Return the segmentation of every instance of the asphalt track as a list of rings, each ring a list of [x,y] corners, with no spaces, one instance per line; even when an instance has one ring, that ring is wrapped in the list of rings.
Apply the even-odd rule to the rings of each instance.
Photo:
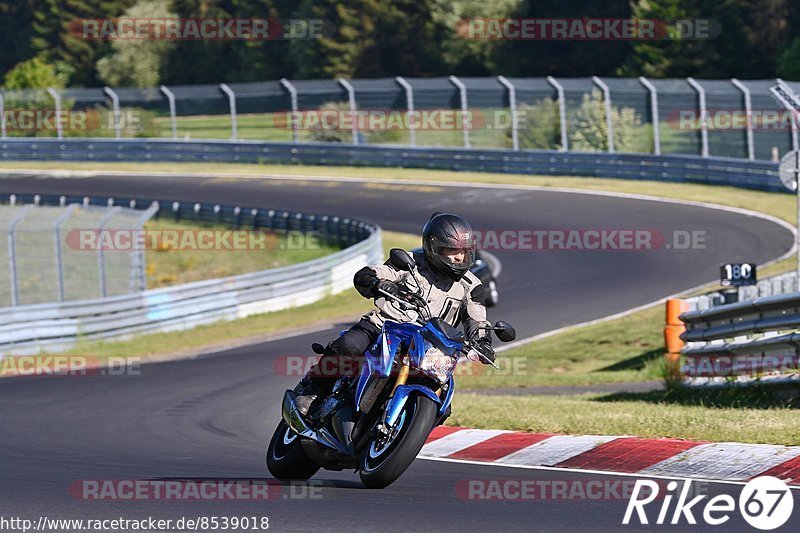
[[[77,480],[170,479],[265,479],[264,449],[277,421],[282,391],[298,379],[281,371],[280,356],[307,353],[311,341],[327,341],[341,328],[239,348],[194,359],[145,365],[141,376],[111,377],[11,378],[0,383],[1,441],[0,516],[29,518],[170,518],[208,516],[269,516],[271,529],[282,531],[488,530],[527,531],[619,531],[627,500],[491,501],[468,499],[457,489],[469,480],[598,480],[611,483],[633,478],[590,473],[519,469],[417,460],[398,482],[383,491],[364,490],[352,472],[323,472],[314,477],[323,485],[282,488],[271,501],[83,501],[68,490]],[[728,212],[656,202],[570,193],[334,183],[193,178],[100,177],[76,179],[13,177],[0,178],[0,191],[168,198],[364,217],[390,230],[418,233],[432,210],[452,210],[466,215],[477,229],[654,229],[670,236],[674,230],[705,231],[706,248],[693,250],[537,252],[497,251],[502,264],[501,303],[490,311],[490,320],[505,319],[517,325],[519,338],[628,309],[715,278],[723,261],[765,262],[789,250],[793,236],[786,229],[768,221]],[[711,495],[724,492],[738,497],[740,486],[711,483],[705,487]],[[738,531],[748,527],[736,514],[723,528]],[[670,530],[703,530],[684,523]],[[785,529],[800,525],[798,511]]]

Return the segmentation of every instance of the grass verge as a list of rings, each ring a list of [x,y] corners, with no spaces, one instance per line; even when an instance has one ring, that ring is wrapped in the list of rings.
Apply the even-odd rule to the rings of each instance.
[[[639,381],[659,379],[663,376],[663,310],[661,305],[620,318],[592,325],[572,329],[501,353],[498,358],[499,371],[489,367],[477,368],[472,366],[473,375],[466,374],[458,377],[459,389],[507,387],[546,386],[567,386]]]
[[[798,399],[775,398],[773,391],[762,387],[744,390],[688,390],[676,389],[643,393],[595,394],[568,396],[487,396],[463,393],[455,395],[453,414],[447,424],[483,428],[500,428],[522,431],[574,434],[633,435],[644,437],[669,437],[720,442],[727,441],[792,445],[800,445],[800,427],[797,423]]]
[[[147,248],[145,255],[148,289],[201,280],[225,277],[313,260],[338,251],[337,247],[329,246],[300,234],[286,235],[266,232],[259,234],[264,240],[253,240],[253,246],[248,246],[247,241],[233,237],[222,237],[223,233],[232,231],[228,226],[187,222],[178,222],[165,219],[150,219],[143,228],[154,237],[155,245]],[[236,242],[243,242],[245,246],[234,250],[219,248],[227,242],[232,245]],[[221,237],[206,238],[197,233],[198,230],[214,232]],[[204,243],[214,242],[214,238],[220,243],[218,247],[211,249],[203,249]],[[245,230],[240,234],[246,239],[255,232]],[[167,240],[174,235],[175,240]]]

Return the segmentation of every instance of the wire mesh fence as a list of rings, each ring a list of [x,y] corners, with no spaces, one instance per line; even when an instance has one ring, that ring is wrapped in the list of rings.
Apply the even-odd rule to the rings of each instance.
[[[689,154],[770,160],[775,160],[793,148],[792,117],[769,92],[780,80],[710,80],[623,78],[548,78],[452,77],[333,80],[279,80],[259,82],[143,88],[107,88],[0,91],[2,137],[25,136],[58,137],[87,137],[261,140],[287,142],[328,142],[376,145],[430,146]]]
[[[99,238],[102,234],[113,235],[114,230],[141,230],[144,224],[154,213],[154,209],[138,210],[120,207],[104,207],[81,204],[71,204],[58,207],[47,207],[34,204],[21,205],[14,201],[0,207],[0,307],[98,298],[126,294],[143,290],[145,281],[143,249],[137,249],[108,251]]]

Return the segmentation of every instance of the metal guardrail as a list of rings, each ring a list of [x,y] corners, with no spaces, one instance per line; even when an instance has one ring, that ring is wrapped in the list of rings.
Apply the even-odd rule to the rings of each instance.
[[[428,148],[338,145],[331,143],[284,143],[233,141],[179,141],[148,139],[111,140],[107,139],[20,139],[0,140],[0,161],[52,161],[207,162],[236,162],[241,163],[396,167],[541,175],[580,176],[710,184],[766,191],[788,192],[779,179],[777,163],[742,159],[680,155],[662,155],[586,152],[488,150],[455,148]]]
[[[21,306],[0,309],[0,353],[28,354],[37,352],[41,349],[58,350],[74,345],[76,339],[103,339],[139,333],[185,329],[219,320],[228,320],[308,304],[351,287],[353,273],[364,265],[379,262],[383,259],[380,228],[365,221],[346,218],[203,204],[181,204],[161,201],[161,210],[172,216],[187,218],[192,214],[199,220],[217,221],[275,229],[305,229],[320,231],[321,238],[349,244],[347,248],[322,258],[284,267],[218,279],[208,280],[143,291],[139,293],[102,299]],[[116,199],[112,201],[134,205],[150,205],[151,201]],[[41,203],[59,202],[58,197],[43,197]],[[93,198],[92,203],[111,203],[104,198]],[[25,195],[17,195],[18,200],[24,201]]]
[[[743,286],[735,288],[725,289],[691,297],[685,299],[688,309],[692,311],[701,311],[723,305],[766,297],[775,296],[798,292],[797,272],[788,272],[759,280],[755,285]]]
[[[705,310],[690,311],[679,315],[687,330],[679,337],[687,343],[680,353],[687,359],[683,372],[691,377],[695,383],[730,378],[748,379],[748,377],[783,374],[794,380],[800,380],[800,374],[793,372],[798,367],[800,344],[800,292],[723,305]]]

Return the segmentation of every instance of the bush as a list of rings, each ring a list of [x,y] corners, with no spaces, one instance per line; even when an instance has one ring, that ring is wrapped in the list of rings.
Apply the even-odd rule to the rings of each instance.
[[[608,132],[604,101],[600,91],[594,90],[589,94],[584,95],[581,105],[577,111],[570,129],[570,149],[580,151],[608,151]],[[646,137],[641,119],[633,108],[618,108],[611,106],[611,120],[614,133],[614,139],[615,151],[622,152],[641,151],[642,139]]]
[[[350,112],[349,104],[345,102],[328,102],[319,108],[316,113],[319,120],[309,127],[309,134],[312,141],[323,142],[352,143],[352,128],[349,123],[342,125],[339,119],[344,116],[348,116]],[[359,143],[387,143],[398,142],[403,132],[399,130],[379,129],[381,130],[359,130]],[[312,120],[306,120],[309,124]]]
[[[522,104],[517,107],[518,132],[519,146],[524,149],[555,149],[560,148],[560,123],[557,102],[549,98],[545,98],[532,104]],[[510,126],[506,131],[506,144],[512,147],[512,134]]]

